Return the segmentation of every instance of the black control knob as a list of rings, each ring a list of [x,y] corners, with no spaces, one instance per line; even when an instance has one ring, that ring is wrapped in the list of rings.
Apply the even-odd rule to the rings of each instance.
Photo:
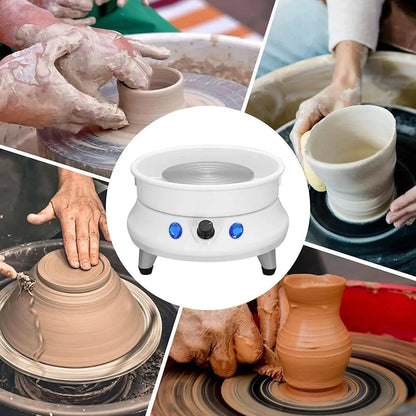
[[[208,220],[202,220],[198,225],[197,231],[197,235],[202,239],[206,239],[205,240],[209,239],[213,237],[215,233],[215,230],[212,222]]]

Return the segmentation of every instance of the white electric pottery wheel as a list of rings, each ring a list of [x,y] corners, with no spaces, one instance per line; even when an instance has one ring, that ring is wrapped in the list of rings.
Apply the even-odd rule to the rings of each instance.
[[[131,169],[137,185],[137,200],[128,218],[128,229],[133,242],[140,248],[139,269],[142,274],[151,274],[156,256],[195,261],[219,261],[240,259],[255,256],[259,258],[264,274],[272,275],[276,268],[275,248],[284,240],[288,227],[288,217],[279,199],[279,185],[284,166],[280,159],[268,153],[243,147],[201,146],[186,146],[149,153],[133,162]]]

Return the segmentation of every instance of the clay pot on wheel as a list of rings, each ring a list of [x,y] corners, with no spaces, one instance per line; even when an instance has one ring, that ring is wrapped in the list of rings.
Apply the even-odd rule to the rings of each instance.
[[[283,286],[289,305],[289,314],[278,335],[277,342],[277,351],[282,363],[284,375],[287,385],[287,394],[299,400],[326,400],[343,396],[347,390],[344,384],[344,374],[350,358],[352,348],[351,337],[339,315],[339,310],[342,296],[345,286],[345,278],[328,274],[320,276],[307,274],[289,275],[284,279]]]
[[[139,341],[143,334],[144,326],[138,303],[134,299],[125,285],[112,268],[107,258],[100,254],[99,263],[88,271],[70,268],[63,249],[47,253],[33,268],[31,274],[37,279],[33,293],[33,307],[39,318],[40,330],[43,340],[43,347],[39,350],[39,334],[36,328],[36,317],[30,307],[31,296],[17,287],[6,302],[0,314],[0,330],[7,341],[12,347],[25,356],[43,363],[61,367],[79,368],[100,365],[114,360],[129,352]]]
[[[328,204],[335,215],[344,220],[352,222],[366,222],[374,220],[386,213],[394,197],[395,190],[394,183],[394,172],[396,161],[396,122],[392,114],[384,108],[371,105],[357,105],[338,110],[330,114],[312,128],[305,150],[306,159],[314,172],[326,186],[327,190]]]
[[[119,106],[125,113],[130,125],[123,130],[137,133],[153,121],[167,114],[185,107],[184,88],[184,82],[183,75],[175,69],[166,67],[153,67],[153,73],[148,90],[136,89],[132,89],[120,82],[117,83],[119,98]]]

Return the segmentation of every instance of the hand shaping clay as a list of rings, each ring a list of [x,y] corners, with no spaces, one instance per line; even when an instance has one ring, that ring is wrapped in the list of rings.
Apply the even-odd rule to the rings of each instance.
[[[125,113],[130,124],[129,126],[122,130],[136,134],[153,121],[171,112],[185,107],[184,88],[184,82],[182,74],[175,69],[166,67],[154,67],[149,89],[148,90],[138,89],[132,89],[120,82],[117,84],[119,96],[119,106]]]
[[[70,268],[63,249],[47,253],[33,268],[31,274],[37,278],[32,298],[26,291],[19,293],[18,286],[5,304],[0,315],[0,329],[9,344],[22,354],[43,363],[63,367],[88,367],[102,364],[115,360],[130,351],[140,340],[144,328],[138,304],[133,298],[125,285],[112,268],[106,257],[100,255],[99,263],[88,271]],[[33,300],[33,310],[28,306]],[[37,316],[40,332],[36,327]]]
[[[342,397],[346,392],[346,387],[344,383],[344,374],[350,358],[352,348],[351,337],[339,315],[339,310],[342,296],[345,286],[345,278],[328,274],[320,276],[305,274],[289,275],[285,278],[283,283],[290,309],[286,320],[278,335],[276,349],[282,363],[287,395],[298,400],[315,401],[323,401]]]

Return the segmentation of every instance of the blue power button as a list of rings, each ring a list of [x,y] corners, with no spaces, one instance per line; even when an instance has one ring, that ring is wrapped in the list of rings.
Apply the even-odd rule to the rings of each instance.
[[[240,223],[236,223],[232,224],[229,230],[229,235],[232,237],[230,238],[236,239],[240,238],[243,233],[244,229],[243,225]]]
[[[170,236],[174,239],[177,239],[181,237],[182,233],[182,228],[180,224],[176,222],[173,223],[169,225],[169,232]]]

